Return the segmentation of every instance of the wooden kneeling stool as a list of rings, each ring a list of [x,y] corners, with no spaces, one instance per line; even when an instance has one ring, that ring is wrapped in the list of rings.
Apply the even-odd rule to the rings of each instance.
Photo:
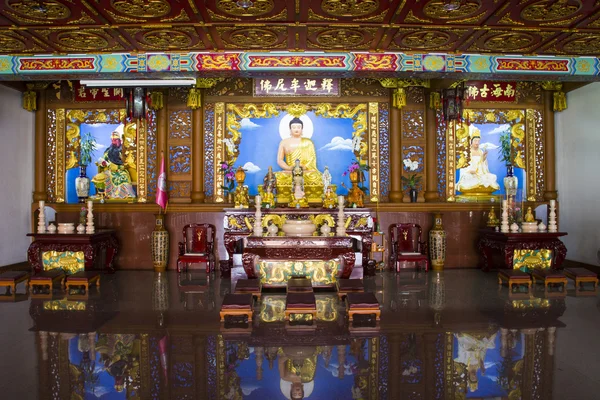
[[[290,315],[295,314],[311,314],[313,319],[316,320],[316,316],[317,312],[316,307],[316,302],[315,298],[314,293],[310,292],[303,293],[288,293],[286,299],[285,320],[288,321],[290,320]]]
[[[10,296],[13,297],[16,295],[16,287],[20,282],[25,282],[26,293],[28,290],[28,280],[30,276],[30,273],[26,271],[10,271],[0,274],[0,287],[6,287],[6,295],[9,295],[10,290]]]
[[[343,299],[348,293],[360,293],[364,292],[364,285],[362,279],[339,279],[336,283],[337,290],[339,300]]]
[[[531,289],[532,281],[530,275],[517,269],[511,270],[501,270],[498,274],[498,283],[501,287],[504,281],[507,283],[508,287],[511,292],[515,289],[513,285],[526,285],[529,293]]]
[[[65,277],[65,273],[60,269],[53,269],[51,270],[43,271],[31,277],[29,281],[29,286],[32,294],[40,288],[37,287],[43,287],[47,286],[51,295],[53,286],[56,282],[60,284],[60,289],[62,290],[64,286]]]
[[[239,279],[236,284],[234,291],[235,294],[244,294],[249,293],[256,297],[259,300],[261,297],[261,286],[260,279]]]
[[[228,293],[224,297],[220,312],[220,321],[224,322],[226,316],[242,316],[246,315],[248,319],[248,323],[252,323],[253,309],[253,297],[251,293],[235,294]]]
[[[75,286],[83,286],[85,289],[85,293],[87,294],[89,290],[89,286],[95,284],[98,290],[100,286],[100,273],[96,271],[80,271],[71,275],[66,278],[66,290],[68,294],[70,287]]]
[[[576,291],[582,291],[584,283],[593,283],[593,291],[596,291],[598,282],[597,274],[584,268],[570,268],[564,270],[564,275],[569,278],[575,281],[575,287]]]
[[[379,303],[375,295],[371,292],[367,292],[363,293],[348,293],[346,297],[346,309],[350,321],[352,322],[355,314],[375,315],[377,321],[380,320],[380,316],[381,312],[379,307]]]
[[[556,271],[552,270],[548,270],[534,269],[532,273],[533,284],[539,283],[543,283],[545,288],[545,292],[548,293],[548,284],[562,284],[562,293],[566,293],[567,278],[563,273]]]
[[[288,280],[287,287],[287,293],[313,293],[314,291],[310,278],[298,277],[293,277]]]

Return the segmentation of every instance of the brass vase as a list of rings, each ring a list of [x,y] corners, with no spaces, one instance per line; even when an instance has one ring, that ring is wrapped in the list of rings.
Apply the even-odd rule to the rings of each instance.
[[[164,220],[165,214],[155,214],[155,227],[152,233],[152,259],[155,272],[160,272],[165,271],[168,263],[169,241],[169,234],[164,225]]]
[[[443,228],[442,213],[435,213],[433,228],[429,231],[429,243],[431,264],[434,271],[439,271],[443,270],[446,256],[446,233]]]

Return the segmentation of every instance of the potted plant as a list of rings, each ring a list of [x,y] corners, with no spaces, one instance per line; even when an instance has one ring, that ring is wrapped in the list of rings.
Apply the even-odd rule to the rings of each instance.
[[[89,196],[90,180],[87,176],[87,166],[91,163],[93,151],[97,148],[97,141],[91,133],[87,132],[82,134],[80,138],[80,151],[79,162],[80,172],[79,177],[76,178],[75,183],[76,192],[78,197],[79,203],[84,203]]]
[[[421,183],[422,177],[416,172],[419,168],[419,161],[413,161],[409,158],[403,160],[404,170],[414,172],[410,175],[408,177],[404,176],[401,177],[403,184],[404,190],[409,189],[410,202],[417,202],[417,193],[418,195],[417,186]]]

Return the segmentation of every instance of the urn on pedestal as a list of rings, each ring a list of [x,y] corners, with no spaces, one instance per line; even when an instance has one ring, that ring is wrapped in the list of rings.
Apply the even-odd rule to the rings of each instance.
[[[434,227],[429,231],[430,249],[430,254],[432,269],[435,271],[443,270],[446,253],[446,233],[443,228],[442,213],[435,213],[434,220]]]
[[[169,239],[169,234],[165,227],[164,222],[165,214],[160,214],[155,214],[155,227],[152,233],[152,257],[154,269],[157,272],[165,271],[168,263]]]

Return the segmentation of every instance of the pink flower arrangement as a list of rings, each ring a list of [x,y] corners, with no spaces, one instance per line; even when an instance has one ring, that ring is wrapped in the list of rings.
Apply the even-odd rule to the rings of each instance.
[[[221,170],[224,176],[224,184],[220,187],[226,192],[223,194],[227,195],[229,193],[233,192],[235,179],[235,172],[233,166],[226,162],[221,162]]]
[[[346,176],[350,173],[356,171],[360,169],[360,165],[355,161],[353,161],[351,165],[349,166],[348,170],[344,171],[342,175],[343,176],[345,177]]]

